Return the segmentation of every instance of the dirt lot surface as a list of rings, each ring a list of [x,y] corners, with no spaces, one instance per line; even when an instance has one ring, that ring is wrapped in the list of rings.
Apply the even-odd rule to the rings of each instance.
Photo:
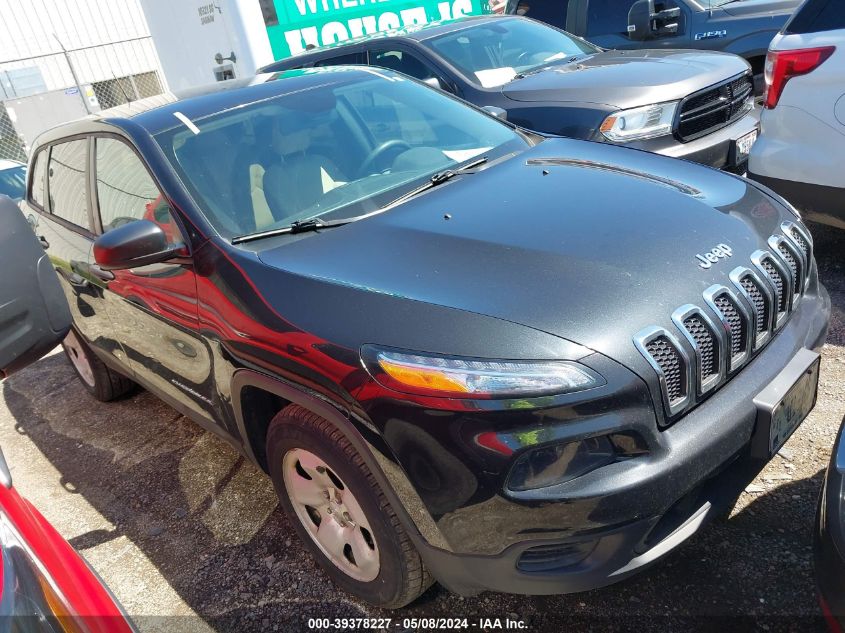
[[[845,234],[813,226],[822,279],[832,296],[834,308],[830,334],[824,352],[818,405],[806,422],[740,498],[729,516],[723,516],[653,569],[619,585],[575,596],[527,597],[492,594],[463,599],[435,586],[411,607],[392,613],[372,609],[337,592],[300,545],[292,527],[280,513],[270,481],[225,444],[185,419],[149,393],[142,392],[110,405],[99,405],[82,389],[63,355],[57,352],[3,383],[0,398],[0,440],[17,486],[94,566],[143,631],[309,631],[308,617],[393,617],[391,630],[404,631],[403,618],[433,616],[468,617],[471,629],[481,630],[482,618],[509,618],[534,631],[825,631],[816,604],[811,558],[811,537],[818,492],[836,432],[845,414]]]

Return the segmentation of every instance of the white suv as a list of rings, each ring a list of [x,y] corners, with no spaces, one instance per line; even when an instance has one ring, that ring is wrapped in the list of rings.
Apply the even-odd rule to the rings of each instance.
[[[779,192],[810,219],[845,229],[845,99],[845,0],[806,0],[771,43],[765,67],[766,90],[765,107],[761,119],[761,135],[751,151],[748,176]]]

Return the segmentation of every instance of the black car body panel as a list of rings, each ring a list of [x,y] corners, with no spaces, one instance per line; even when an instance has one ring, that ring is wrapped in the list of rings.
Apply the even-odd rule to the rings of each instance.
[[[376,51],[401,50],[427,68],[443,89],[477,106],[504,109],[509,121],[525,129],[541,133],[611,143],[599,130],[607,117],[621,110],[681,100],[700,91],[719,90],[718,86],[751,75],[750,65],[737,56],[718,52],[658,50],[622,51],[592,49],[592,54],[550,62],[544,67],[497,86],[484,86],[437,51],[431,43],[438,38],[474,28],[525,18],[490,16],[475,16],[429,25],[402,32],[372,35],[306,52],[264,67],[259,73],[349,63],[349,57],[357,57],[361,63],[378,66],[373,56]],[[676,121],[672,134],[625,142],[627,146],[690,160],[718,168],[734,168],[738,166],[731,152],[734,142],[758,128],[757,116],[749,100],[748,107],[723,126],[692,142],[680,138]],[[725,97],[717,95],[716,101]]]
[[[839,629],[845,629],[845,418],[835,443],[820,500],[817,525],[814,534],[814,547],[816,576],[824,609],[833,622],[838,622]]]
[[[185,241],[186,255],[145,271],[118,271],[111,282],[89,275],[83,289],[64,284],[77,328],[104,362],[131,377],[266,468],[264,437],[270,418],[288,403],[298,403],[332,422],[348,436],[378,480],[435,577],[462,594],[489,589],[530,593],[575,592],[619,580],[654,562],[699,529],[733,487],[743,486],[766,461],[751,456],[751,438],[760,432],[753,398],[772,382],[801,350],[819,350],[826,334],[831,302],[818,280],[809,235],[790,207],[749,181],[657,155],[584,141],[553,139],[493,161],[388,210],[335,228],[233,244],[216,231],[152,137],[181,123],[177,112],[202,126],[205,116],[303,89],[372,79],[373,73],[358,68],[284,74],[278,80],[246,88],[238,84],[146,111],[137,103],[131,116],[82,121],[47,133],[33,147],[34,160],[53,144],[69,138],[116,137],[131,145],[155,179]],[[742,312],[753,310],[730,278],[735,267],[753,268],[752,253],[775,248],[771,238],[786,240],[802,267],[792,283],[796,298],[769,337],[706,394],[692,393],[681,411],[667,411],[659,376],[634,343],[637,332],[653,325],[672,332],[688,359],[697,353],[671,317],[684,304],[695,304],[714,323],[720,319],[704,298],[714,284],[730,288]],[[379,384],[362,365],[362,349],[370,345],[477,359],[578,361],[605,382],[582,392],[521,398],[447,398],[401,393]],[[619,459],[565,483],[521,492],[507,487],[516,460],[533,448],[598,438],[616,443]],[[102,231],[94,198],[92,231],[78,230],[28,201],[55,265],[86,274],[93,235]],[[552,563],[537,566],[548,553]]]

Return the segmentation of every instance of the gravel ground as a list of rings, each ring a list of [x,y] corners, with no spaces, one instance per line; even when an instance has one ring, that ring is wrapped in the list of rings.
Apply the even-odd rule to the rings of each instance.
[[[410,607],[394,613],[375,610],[337,592],[298,542],[295,532],[278,509],[270,481],[219,439],[195,426],[146,391],[102,407],[83,391],[62,354],[55,353],[3,383],[0,397],[0,442],[18,487],[94,566],[143,631],[309,631],[308,617],[394,617],[393,630],[415,630],[402,624],[403,617],[467,617],[471,628],[482,628],[482,618],[507,618],[533,631],[711,631],[824,631],[815,598],[811,558],[811,537],[818,492],[836,432],[845,414],[845,279],[842,255],[845,251],[845,234],[818,226],[814,231],[821,276],[832,296],[834,311],[828,343],[824,348],[819,400],[815,410],[786,446],[739,499],[729,516],[721,517],[650,571],[617,585],[581,595],[534,597],[489,594],[463,599],[436,586]]]

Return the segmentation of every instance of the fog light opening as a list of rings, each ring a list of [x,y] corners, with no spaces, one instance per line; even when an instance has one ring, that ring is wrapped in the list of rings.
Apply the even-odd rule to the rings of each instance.
[[[519,458],[511,470],[507,485],[510,490],[518,492],[548,487],[569,481],[596,469],[616,461],[616,453],[613,445],[607,436],[599,436],[578,441],[535,448],[528,451]]]

